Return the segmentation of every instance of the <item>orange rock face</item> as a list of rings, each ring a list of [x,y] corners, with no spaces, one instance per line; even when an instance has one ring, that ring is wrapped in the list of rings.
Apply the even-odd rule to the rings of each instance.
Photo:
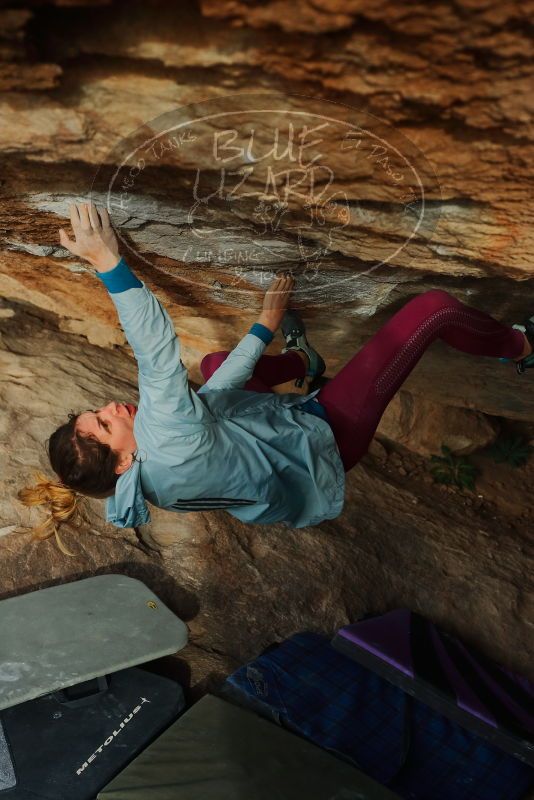
[[[20,364],[12,333],[4,349],[11,374],[3,395],[9,433],[31,412],[36,427],[16,441],[28,457],[12,463],[6,497],[32,460],[28,454],[58,421],[51,405],[58,396],[91,408],[126,377],[129,351],[109,297],[92,271],[60,247],[57,228],[68,224],[68,203],[90,198],[108,204],[126,259],[172,314],[192,380],[200,382],[199,361],[207,352],[232,348],[259,314],[267,282],[278,269],[292,269],[296,282],[294,299],[332,376],[410,296],[438,287],[510,324],[534,313],[532,161],[534,153],[531,11],[523,2],[442,4],[312,0],[202,0],[197,4],[63,0],[45,4],[30,0],[21,8],[0,10],[0,293],[5,299],[4,327],[19,325],[19,308],[53,326],[60,339],[45,335],[47,346],[81,361],[86,346],[91,368],[99,368],[106,353],[123,377],[95,384],[83,364],[68,385],[52,374],[42,396],[33,384],[45,380],[35,365]],[[303,563],[318,562],[304,601],[290,591],[291,615],[280,603],[246,646],[218,641],[213,618],[197,620],[197,679],[204,679],[216,660],[205,661],[204,644],[229,654],[221,670],[271,641],[275,630],[288,634],[311,619],[306,603],[320,614],[323,630],[346,621],[346,611],[384,610],[400,600],[467,635],[466,612],[481,587],[480,617],[492,620],[471,637],[501,658],[520,649],[532,624],[530,595],[520,587],[529,573],[516,550],[501,570],[497,542],[473,578],[472,563],[489,544],[487,528],[433,503],[412,508],[412,497],[362,466],[350,479],[350,508],[341,522],[328,525],[329,543],[320,529],[295,546]],[[534,423],[533,378],[489,358],[474,358],[435,342],[414,370],[384,422],[383,436],[416,452],[427,453],[441,441],[463,453],[486,445],[496,433],[494,416],[526,425]],[[283,586],[267,563],[277,551],[277,570],[297,556],[280,533],[246,532],[224,521],[224,541],[235,556],[233,578],[247,574],[246,591],[256,598],[260,587],[268,603]],[[210,514],[182,526],[223,582],[220,547],[210,532]],[[369,577],[355,590],[346,571],[354,547]],[[389,527],[397,519],[399,539],[409,540],[412,568],[397,558]],[[208,616],[227,601],[206,569]],[[323,565],[330,562],[348,600],[321,586]],[[5,531],[20,520],[21,509],[10,499],[3,509]],[[192,569],[178,579],[193,583],[200,559],[193,544],[186,552]],[[26,354],[41,341],[21,328],[19,342]],[[175,522],[158,518],[161,538],[168,538]],[[441,549],[444,536],[455,539],[445,558]],[[11,551],[9,532],[0,541],[2,549]],[[280,337],[267,352],[280,351]],[[60,372],[61,357],[51,367]]]

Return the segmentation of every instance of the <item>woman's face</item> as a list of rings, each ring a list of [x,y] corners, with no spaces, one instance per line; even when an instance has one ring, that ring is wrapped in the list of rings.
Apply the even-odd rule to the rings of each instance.
[[[123,472],[132,464],[134,452],[138,449],[133,430],[134,419],[138,407],[128,404],[123,404],[112,401],[100,409],[87,411],[80,414],[76,421],[75,431],[83,435],[92,435],[99,441],[108,445],[119,454],[119,466],[115,469],[118,474]]]

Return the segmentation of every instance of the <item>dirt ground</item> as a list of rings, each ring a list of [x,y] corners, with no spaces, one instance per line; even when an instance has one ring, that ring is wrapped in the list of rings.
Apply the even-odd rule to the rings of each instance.
[[[434,465],[430,459],[412,453],[402,446],[380,437],[378,446],[373,446],[372,451],[379,453],[373,459],[376,468],[383,473],[384,478],[400,486],[409,486],[412,492],[429,499],[437,492],[450,497],[450,502],[462,506],[468,516],[479,519],[497,530],[504,528],[520,533],[525,541],[534,542],[534,499],[530,490],[534,483],[534,451],[530,456],[526,464],[516,467],[508,463],[497,463],[486,450],[478,451],[468,456],[469,461],[478,468],[479,472],[475,479],[475,490],[440,484],[435,481],[431,469]],[[528,426],[501,420],[502,432],[508,434],[517,433],[532,439]],[[380,444],[384,447],[384,456],[379,452]]]

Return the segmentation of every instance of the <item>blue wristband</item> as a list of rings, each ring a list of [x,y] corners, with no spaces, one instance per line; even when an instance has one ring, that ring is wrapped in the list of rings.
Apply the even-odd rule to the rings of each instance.
[[[113,269],[106,272],[97,272],[96,274],[102,281],[110,293],[119,293],[131,288],[142,288],[143,284],[130,269],[123,257]]]
[[[255,335],[267,344],[269,344],[273,340],[274,336],[273,332],[267,327],[260,323],[255,323],[250,327],[249,333]]]

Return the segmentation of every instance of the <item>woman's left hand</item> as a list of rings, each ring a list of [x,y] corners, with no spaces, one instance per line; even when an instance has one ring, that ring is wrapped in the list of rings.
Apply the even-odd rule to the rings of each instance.
[[[74,233],[75,239],[71,239],[63,227],[59,231],[59,237],[62,246],[75,255],[86,260],[100,272],[109,271],[116,266],[120,258],[117,238],[111,226],[107,211],[104,207],[98,211],[94,203],[86,203],[70,204],[70,211],[71,226]]]

